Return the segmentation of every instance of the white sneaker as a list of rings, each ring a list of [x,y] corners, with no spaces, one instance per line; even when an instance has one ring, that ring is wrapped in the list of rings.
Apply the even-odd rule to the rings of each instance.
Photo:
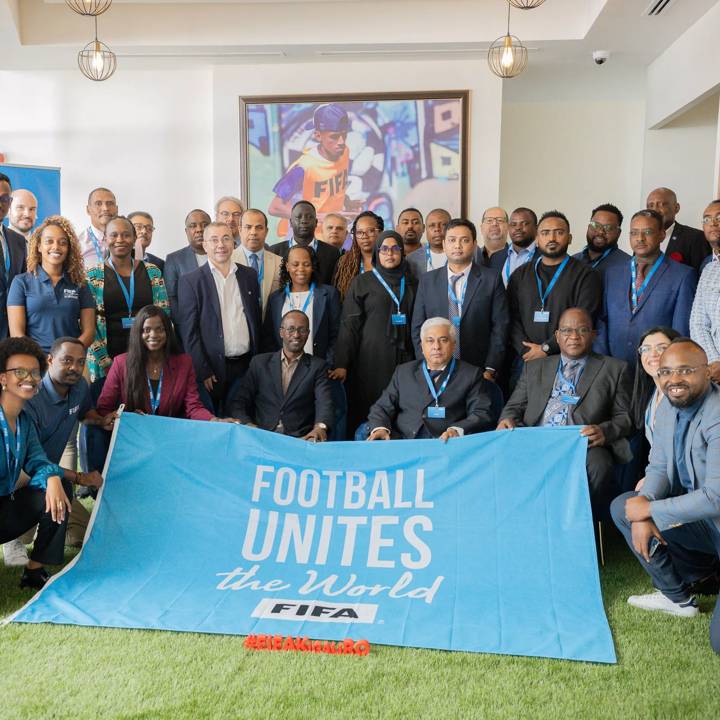
[[[29,557],[25,546],[19,538],[3,544],[3,553],[5,566],[14,567],[24,566],[28,563]]]
[[[682,602],[675,602],[665,596],[661,591],[657,590],[653,593],[644,595],[638,595],[630,596],[627,602],[632,606],[646,610],[663,612],[680,617],[694,617],[699,614],[699,609],[694,596],[691,596],[689,600]]]

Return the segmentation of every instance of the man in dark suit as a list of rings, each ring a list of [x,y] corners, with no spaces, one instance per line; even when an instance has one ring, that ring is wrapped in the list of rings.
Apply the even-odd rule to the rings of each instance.
[[[656,592],[628,597],[628,604],[641,609],[694,618],[700,611],[694,594],[717,594],[720,575],[720,473],[720,390],[711,382],[707,356],[699,345],[688,338],[676,338],[661,356],[658,374],[661,390],[668,400],[658,406],[652,447],[644,481],[640,492],[628,492],[616,498],[611,507],[613,520],[643,568],[651,578]],[[715,653],[720,653],[720,601],[717,601],[710,625],[710,643]]]
[[[290,218],[290,222],[294,237],[289,241],[280,242],[270,247],[270,251],[285,258],[290,248],[296,244],[303,245],[310,245],[316,253],[319,267],[319,283],[331,285],[336,265],[341,255],[338,249],[326,243],[318,241],[315,237],[315,231],[318,221],[315,207],[308,200],[301,200],[293,205]]]
[[[228,226],[223,223],[209,223],[204,232],[204,248],[209,259],[206,264],[181,277],[178,286],[178,305],[181,334],[186,351],[191,355],[203,400],[217,416],[224,413],[249,365],[251,357],[257,353],[260,345],[260,323],[259,286],[257,272],[233,262],[234,239]]]
[[[487,379],[494,380],[497,372],[502,366],[508,334],[509,316],[504,287],[499,272],[479,266],[473,260],[477,245],[476,229],[473,223],[464,219],[452,219],[447,227],[444,246],[448,261],[447,267],[431,271],[421,277],[412,317],[412,334],[417,358],[422,357],[420,328],[429,317],[447,317],[456,328],[459,336],[456,348],[456,357],[483,369]]]
[[[604,280],[605,275],[608,269],[617,265],[627,264],[631,257],[617,246],[620,237],[623,214],[616,206],[606,203],[595,208],[592,212],[586,235],[587,246],[580,252],[574,255],[574,258],[598,271]]]
[[[662,187],[654,190],[649,194],[646,203],[647,209],[654,210],[662,216],[665,238],[662,249],[669,258],[686,265],[692,266],[698,272],[704,260],[712,251],[701,230],[687,226],[682,225],[676,221],[676,216],[680,209],[675,192],[670,189]]]
[[[154,230],[154,221],[151,215],[145,211],[134,211],[127,216],[135,228],[137,241],[141,243],[143,250],[143,260],[153,264],[163,273],[165,261],[158,256],[148,252],[146,252],[152,241]]]
[[[309,319],[301,310],[291,310],[283,316],[279,330],[282,341],[282,349],[276,352],[260,354],[253,358],[230,410],[230,415],[246,424],[315,442],[327,440],[329,425],[333,422],[334,411],[329,380],[327,376],[328,366],[322,358],[305,353],[304,348],[309,332]]]
[[[163,275],[171,309],[171,315],[175,323],[178,324],[178,301],[177,292],[179,277],[195,270],[207,262],[207,256],[203,244],[203,234],[206,227],[211,221],[209,214],[202,210],[194,209],[185,218],[185,231],[188,243],[186,247],[169,254],[166,259]]]
[[[7,295],[12,281],[15,276],[26,272],[27,247],[25,237],[2,224],[9,211],[12,201],[12,189],[10,180],[7,175],[0,173],[0,306],[0,340],[9,337],[7,310]]]
[[[448,319],[443,317],[433,317],[426,320],[421,327],[422,359],[405,363],[397,367],[388,386],[370,410],[368,418],[369,440],[439,438],[444,441],[492,428],[490,397],[484,392],[482,373],[478,368],[454,357],[456,342],[456,328]]]
[[[485,267],[491,268],[500,273],[507,259],[509,246],[508,239],[508,216],[506,211],[498,206],[484,210],[480,231],[484,247],[479,248],[474,261]]]
[[[634,255],[628,263],[609,268],[605,277],[602,305],[595,348],[596,352],[625,360],[633,371],[637,362],[637,351],[641,335],[649,328],[659,326],[671,327],[683,335],[689,334],[689,322],[697,281],[697,274],[694,269],[670,259],[660,249],[664,234],[662,216],[653,210],[640,210],[631,219],[630,242]]]
[[[590,314],[583,308],[570,308],[562,314],[555,334],[561,357],[551,356],[527,363],[511,397],[501,414],[498,430],[519,427],[581,425],[580,434],[588,438],[587,471],[593,510],[596,516],[606,510],[612,494],[614,462],[626,463],[633,457],[627,439],[634,429],[629,411],[631,386],[627,363],[590,352],[595,334]]]

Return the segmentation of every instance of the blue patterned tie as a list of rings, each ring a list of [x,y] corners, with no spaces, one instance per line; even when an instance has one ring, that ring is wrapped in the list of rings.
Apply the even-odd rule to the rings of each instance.
[[[547,404],[543,417],[542,425],[557,426],[564,426],[572,423],[571,410],[570,406],[562,401],[562,396],[566,394],[574,393],[573,389],[577,381],[575,375],[581,363],[578,361],[569,361],[563,366],[562,373],[562,379],[556,377],[552,392]]]
[[[460,329],[459,324],[455,324],[455,319],[461,317],[461,309],[459,299],[457,283],[464,276],[461,274],[457,274],[455,275],[451,275],[450,280],[452,290],[459,302],[455,301],[452,296],[448,292],[449,312],[449,318],[454,325],[456,330],[456,342],[455,349],[453,353],[453,358],[460,359]]]
[[[258,257],[256,253],[251,253],[249,258],[250,260],[250,265],[253,270],[259,275],[259,264]]]

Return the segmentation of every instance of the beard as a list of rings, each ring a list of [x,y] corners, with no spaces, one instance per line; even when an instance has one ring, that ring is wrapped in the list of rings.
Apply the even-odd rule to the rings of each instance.
[[[595,242],[597,238],[588,234],[586,237],[587,244],[590,249],[596,252],[602,252],[612,245],[612,243],[605,241],[603,245],[599,245]]]
[[[528,247],[535,241],[534,237],[527,236],[518,241],[514,240],[512,241],[514,245],[523,249]]]
[[[555,259],[561,257],[565,255],[567,251],[567,246],[561,246],[556,250],[552,251],[546,250],[540,250],[540,253],[544,256],[551,259]]]

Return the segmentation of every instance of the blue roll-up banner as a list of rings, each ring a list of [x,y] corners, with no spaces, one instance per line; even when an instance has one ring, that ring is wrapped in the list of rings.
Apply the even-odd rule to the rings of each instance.
[[[602,603],[585,467],[586,444],[577,427],[524,429],[486,433],[461,439],[315,444],[255,429],[221,423],[198,422],[124,413],[116,428],[105,479],[81,554],[11,619],[15,621],[236,634],[281,634],[322,640],[361,639],[382,644],[451,650],[511,654],[614,663],[614,646]]]
[[[60,168],[52,167],[31,166],[0,163],[0,173],[7,175],[10,179],[13,190],[22,189],[28,190],[34,194],[38,201],[38,207],[37,224],[41,223],[43,219],[51,215],[60,214],[61,210],[61,175]],[[4,223],[7,225],[7,218]]]

